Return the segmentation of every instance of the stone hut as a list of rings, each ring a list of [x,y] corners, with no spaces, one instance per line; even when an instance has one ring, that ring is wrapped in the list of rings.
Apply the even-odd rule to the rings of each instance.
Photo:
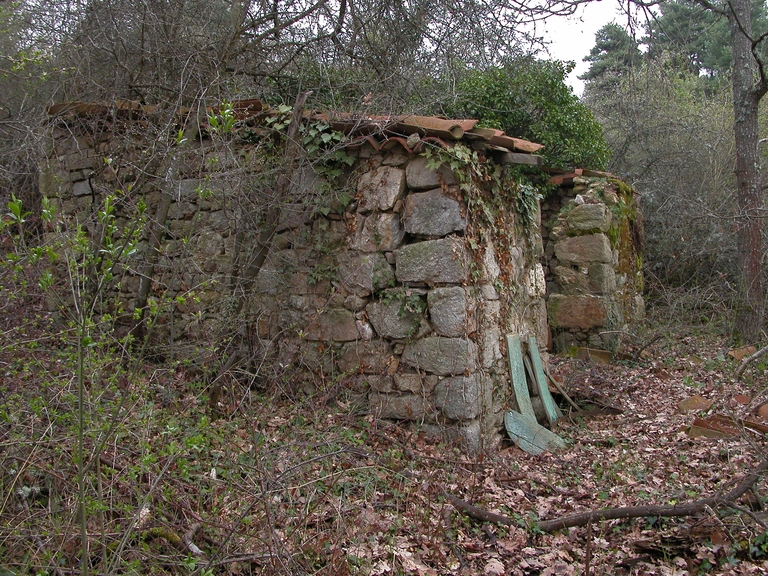
[[[616,348],[616,339],[606,333],[633,319],[640,311],[639,257],[631,228],[634,206],[630,191],[606,175],[560,177],[558,191],[546,201],[542,226],[538,192],[523,169],[540,166],[539,145],[475,126],[477,121],[419,117],[362,117],[305,113],[301,131],[303,154],[288,164],[280,155],[288,110],[270,109],[258,101],[244,101],[198,113],[187,110],[172,113],[126,101],[107,106],[69,102],[51,108],[51,149],[42,169],[41,192],[59,211],[57,228],[47,233],[51,242],[83,229],[94,242],[131,248],[117,255],[103,300],[117,334],[145,337],[159,356],[198,364],[203,372],[214,375],[238,365],[254,375],[254,382],[291,383],[342,391],[378,417],[406,421],[477,452],[493,446],[503,426],[503,411],[515,406],[506,356],[505,334],[534,335],[543,349],[550,343],[550,325],[559,349],[585,344]]]

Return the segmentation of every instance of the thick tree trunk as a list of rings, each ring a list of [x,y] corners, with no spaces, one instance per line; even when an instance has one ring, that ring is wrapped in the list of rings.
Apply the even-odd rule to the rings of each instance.
[[[762,221],[760,217],[762,203],[759,173],[758,140],[758,109],[760,100],[765,93],[765,86],[756,79],[756,63],[752,53],[749,35],[751,31],[750,0],[731,0],[730,26],[733,60],[732,82],[734,107],[734,125],[738,214],[736,222],[740,279],[740,301],[736,316],[735,329],[746,341],[754,340],[763,328],[765,310],[764,291],[762,279]]]

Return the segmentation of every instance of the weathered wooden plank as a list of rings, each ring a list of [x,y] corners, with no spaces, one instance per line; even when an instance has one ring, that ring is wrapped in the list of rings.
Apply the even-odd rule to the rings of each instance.
[[[529,392],[531,396],[539,396],[538,386],[538,382],[535,376],[533,367],[530,359],[527,355],[523,355],[523,359],[526,370],[528,381],[529,388]]]
[[[522,415],[514,411],[506,411],[504,419],[506,429],[511,439],[516,442],[521,449],[530,454],[536,455],[548,450],[561,449],[566,447],[565,442],[557,435],[537,423]]]
[[[510,377],[512,381],[515,396],[520,413],[528,418],[535,423],[536,417],[530,399],[521,349],[521,344],[519,336],[515,335],[507,334],[506,339],[510,372]]]
[[[529,335],[529,353],[533,366],[533,370],[536,382],[537,382],[539,395],[544,405],[548,420],[551,426],[558,418],[562,417],[562,413],[550,393],[535,336]]]

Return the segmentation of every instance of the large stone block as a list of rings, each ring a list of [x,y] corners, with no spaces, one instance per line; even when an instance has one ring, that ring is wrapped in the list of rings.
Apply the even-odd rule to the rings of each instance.
[[[453,173],[448,167],[443,165],[438,169],[432,169],[427,166],[428,162],[427,158],[419,156],[411,161],[406,168],[406,176],[408,187],[414,190],[427,190],[455,183],[455,178]]]
[[[476,344],[468,339],[448,338],[436,336],[421,339],[406,345],[402,355],[402,362],[417,369],[443,376],[458,375],[474,372],[477,367],[478,353]]]
[[[395,250],[401,246],[405,233],[398,214],[386,212],[388,213],[376,213],[366,217],[363,226],[358,229],[351,247],[364,252],[374,252],[381,251],[386,252]]]
[[[607,313],[606,308],[602,298],[590,295],[570,296],[558,294],[551,294],[547,303],[547,308],[550,325],[555,328],[577,329],[586,330],[606,325]]]
[[[368,374],[384,374],[394,362],[394,358],[391,347],[386,341],[380,340],[373,340],[368,342],[360,341],[347,343],[342,347],[338,364],[340,371],[347,373],[358,372]]]
[[[588,287],[590,291],[599,294],[606,294],[611,293],[616,290],[617,284],[615,271],[613,266],[609,264],[593,264],[589,266],[588,279]]]
[[[425,236],[444,236],[457,231],[465,231],[467,224],[466,220],[462,215],[462,207],[459,201],[443,193],[441,189],[436,189],[425,192],[411,194],[406,197],[404,214],[403,216],[405,231],[411,234]]]
[[[466,282],[469,276],[469,265],[471,261],[471,257],[462,238],[451,237],[442,239],[425,241],[407,245],[396,251],[396,277],[399,282],[423,282],[431,285],[442,284],[460,284]]]
[[[346,290],[360,297],[367,297],[373,292],[389,286],[394,279],[392,268],[383,255],[378,253],[362,253],[354,251],[349,251],[338,256],[339,266],[339,281]]]
[[[604,234],[592,234],[589,235],[567,238],[556,243],[555,248],[555,254],[558,260],[564,264],[577,264],[575,265],[587,264],[595,262],[600,263],[612,263],[612,252],[609,240]]]
[[[540,263],[535,262],[531,268],[525,273],[525,282],[527,293],[530,298],[539,298],[544,296],[546,292],[546,282],[543,268]]]
[[[369,396],[369,403],[371,414],[378,418],[382,418],[402,420],[419,420],[431,412],[431,408],[429,404],[422,395],[410,394],[401,395],[385,394],[377,392],[372,392]]]
[[[436,334],[440,336],[453,337],[461,337],[476,332],[476,324],[474,311],[475,303],[465,288],[456,286],[431,289],[427,297],[431,322]]]
[[[438,376],[432,374],[412,373],[394,373],[394,386],[399,390],[403,392],[409,392],[421,395],[430,394],[435,388],[438,382]]]
[[[571,212],[567,214],[566,219],[570,231],[579,232],[594,230],[607,231],[610,225],[611,215],[605,204],[599,203],[593,204],[583,204],[575,207]]]
[[[90,195],[93,193],[90,185],[88,180],[82,180],[73,183],[72,188],[72,192],[74,196],[83,196]]]
[[[481,395],[480,378],[476,374],[468,376],[462,376],[445,378],[440,381],[435,389],[435,406],[440,409],[445,417],[454,420],[471,420],[480,416],[481,406]]]
[[[299,202],[295,203],[286,203],[281,206],[280,213],[280,218],[275,232],[282,232],[286,230],[298,228],[300,226],[307,223],[311,220],[313,209],[309,206]]]
[[[405,189],[405,172],[401,169],[393,167],[382,166],[362,175],[358,183],[358,193],[359,199],[358,212],[369,212],[375,210],[387,211],[392,209],[395,203],[402,195]]]
[[[339,308],[333,308],[321,311],[316,317],[310,319],[306,326],[298,326],[298,329],[303,330],[305,338],[309,340],[343,342],[357,340],[360,336],[357,326],[356,320],[353,313],[345,309]]]
[[[386,301],[372,302],[365,308],[368,318],[377,334],[381,337],[395,339],[419,338],[430,331],[429,325],[421,313],[409,311],[405,305],[405,293],[400,297],[392,297]]]

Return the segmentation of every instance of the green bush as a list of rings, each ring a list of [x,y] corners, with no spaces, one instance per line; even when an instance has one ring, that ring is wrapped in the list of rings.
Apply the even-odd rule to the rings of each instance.
[[[548,166],[560,168],[579,167],[594,169],[605,169],[609,154],[601,127],[590,111],[563,81],[574,65],[557,61],[543,61],[530,58],[523,58],[510,61],[501,67],[491,67],[481,70],[465,70],[458,83],[454,101],[443,106],[444,112],[450,117],[478,118],[481,126],[501,129],[511,136],[528,139],[546,145],[542,152]]]

